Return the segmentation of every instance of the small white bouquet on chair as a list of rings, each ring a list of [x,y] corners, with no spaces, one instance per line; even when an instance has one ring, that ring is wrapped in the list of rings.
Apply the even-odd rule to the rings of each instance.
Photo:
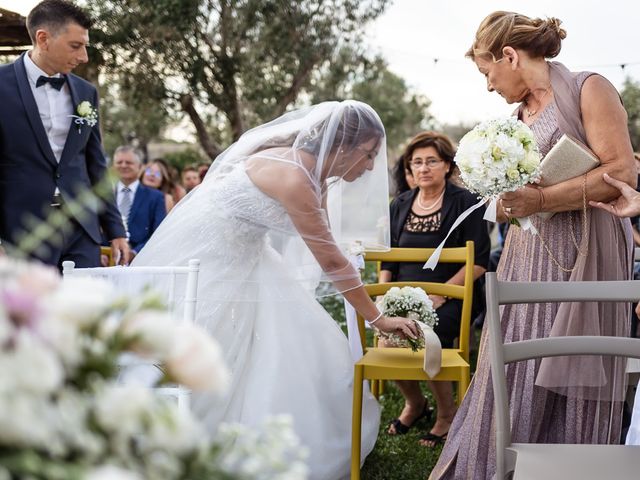
[[[402,337],[392,333],[386,333],[376,329],[378,336],[384,339],[387,346],[411,348],[415,352],[424,347],[425,351],[424,370],[431,377],[436,376],[439,372],[441,364],[441,343],[433,328],[439,321],[431,300],[425,291],[420,288],[406,286],[401,288],[393,287],[386,292],[379,303],[382,313],[386,316],[395,316],[408,318],[414,321],[418,327],[419,335],[416,339]]]
[[[480,123],[464,136],[460,141],[454,161],[460,170],[460,177],[466,188],[482,198],[479,202],[461,214],[451,228],[450,233],[475,210],[490,201],[483,219],[495,222],[498,196],[503,193],[516,190],[539,180],[541,158],[531,129],[515,117],[493,119]],[[534,234],[538,232],[527,216],[526,218],[511,218],[510,222]],[[435,268],[442,248],[446,238],[429,259],[424,268]]]

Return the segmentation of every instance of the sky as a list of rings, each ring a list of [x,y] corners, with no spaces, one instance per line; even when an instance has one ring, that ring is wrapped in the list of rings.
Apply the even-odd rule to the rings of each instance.
[[[370,52],[382,54],[388,61],[390,69],[405,80],[412,90],[431,99],[431,113],[442,123],[464,123],[473,124],[484,119],[510,113],[513,109],[496,94],[487,92],[484,80],[471,61],[464,58],[464,54],[471,44],[477,27],[485,16],[495,10],[510,10],[536,17],[554,16],[561,20],[567,32],[558,60],[564,63],[572,70],[590,70],[600,73],[609,79],[617,88],[621,88],[626,75],[640,82],[640,2],[634,0],[510,0],[395,0],[380,17],[366,29],[366,44],[370,45]],[[38,0],[0,0],[0,7],[26,14]],[[627,64],[624,71],[620,68],[620,64]]]
[[[626,75],[635,80],[640,81],[640,2],[633,0],[610,0],[606,1],[586,0],[510,0],[396,0],[367,30],[367,43],[372,46],[371,53],[381,53],[388,61],[390,70],[403,78],[413,90],[427,96],[432,102],[430,110],[442,123],[475,123],[484,119],[510,113],[514,107],[507,105],[499,95],[487,92],[485,81],[472,62],[464,57],[473,40],[478,26],[485,16],[496,10],[508,10],[534,17],[556,17],[562,20],[567,35],[557,60],[563,62],[571,71],[590,70],[604,75],[620,90]],[[624,72],[619,65],[627,63]]]

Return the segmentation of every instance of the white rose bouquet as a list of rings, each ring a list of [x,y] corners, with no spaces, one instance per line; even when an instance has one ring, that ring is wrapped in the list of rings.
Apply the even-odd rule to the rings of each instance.
[[[481,197],[480,202],[463,212],[454,223],[446,237],[423,267],[432,269],[436,266],[442,249],[451,232],[474,211],[490,200],[483,219],[495,222],[498,196],[502,193],[516,190],[540,179],[541,158],[532,132],[528,126],[513,116],[508,118],[488,120],[477,125],[461,139],[454,160],[460,171],[460,177],[467,189]],[[510,222],[534,234],[538,232],[528,218],[511,218]]]
[[[538,180],[541,157],[536,145],[532,132],[528,126],[514,117],[483,121],[461,139],[454,161],[460,169],[460,178],[468,189],[485,199],[496,199],[502,193],[515,190]],[[513,219],[513,223],[520,224],[517,219]]]
[[[229,376],[216,343],[206,332],[170,321],[158,297],[149,292],[129,298],[119,295],[108,283],[90,278],[72,278],[61,281],[57,270],[0,257],[0,420],[0,478],[30,478],[48,480],[125,478],[155,480],[282,478],[305,479],[304,453],[288,425],[280,423],[277,428],[268,425],[245,434],[268,439],[262,447],[272,452],[270,456],[235,451],[235,444],[227,444],[224,435],[213,441],[191,414],[179,410],[176,404],[155,395],[151,389],[117,383],[118,357],[124,352],[147,356],[167,366],[163,381],[180,383],[192,389],[223,390]],[[243,434],[233,441],[245,446],[249,440],[242,440]],[[255,475],[248,474],[251,465],[257,468]]]
[[[420,327],[418,330],[420,334],[416,339],[401,337],[392,333],[385,333],[378,330],[378,334],[386,339],[387,343],[399,347],[411,347],[414,352],[424,347],[424,335],[422,335],[422,327],[427,326],[432,329],[438,322],[438,317],[433,307],[433,303],[425,291],[420,288],[408,287],[394,287],[390,288],[380,301],[379,305],[384,316],[403,317],[413,320]]]
[[[378,330],[378,335],[385,339],[388,346],[409,347],[415,352],[422,348],[425,348],[423,369],[432,379],[440,372],[442,348],[440,341],[433,328],[439,321],[431,300],[425,291],[420,288],[406,286],[401,288],[397,287],[390,288],[380,301],[379,306],[385,316],[398,316],[408,318],[414,321],[418,327],[419,336],[415,339],[401,337],[392,333],[385,333]]]

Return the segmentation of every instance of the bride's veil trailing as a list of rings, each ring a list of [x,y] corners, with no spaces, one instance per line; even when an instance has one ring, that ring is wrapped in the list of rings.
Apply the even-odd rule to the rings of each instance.
[[[276,222],[266,217],[260,227],[264,227],[272,246],[281,254],[298,281],[309,281],[310,288],[320,277],[320,271],[342,292],[360,284],[360,274],[347,262],[346,253],[354,246],[377,250],[389,250],[389,222],[386,141],[383,125],[375,111],[366,104],[354,101],[324,103],[289,112],[270,122],[246,132],[214,161],[203,182],[172,210],[154,236],[163,236],[164,241],[158,242],[152,238],[142,252],[138,264],[158,264],[172,261],[173,257],[167,250],[171,244],[180,245],[184,235],[184,218],[202,222],[215,222],[215,218],[198,218],[201,203],[230,175],[238,169],[244,169],[251,180],[264,194],[281,202],[292,222]],[[230,199],[216,211],[216,216],[227,218],[231,216],[255,224],[261,222],[252,215],[251,205],[236,205]]]

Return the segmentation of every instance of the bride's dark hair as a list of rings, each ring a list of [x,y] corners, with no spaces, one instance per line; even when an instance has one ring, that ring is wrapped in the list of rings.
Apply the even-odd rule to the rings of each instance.
[[[327,151],[332,151],[339,148],[349,151],[374,138],[381,138],[385,135],[384,128],[381,121],[372,109],[361,108],[362,104],[354,102],[346,105],[339,104],[342,108],[337,109],[332,115],[310,128],[306,132],[302,131],[295,132],[285,137],[272,138],[268,141],[255,148],[251,154],[271,148],[293,148],[305,151],[315,156],[320,152],[328,127],[338,122],[335,128],[335,135]]]

